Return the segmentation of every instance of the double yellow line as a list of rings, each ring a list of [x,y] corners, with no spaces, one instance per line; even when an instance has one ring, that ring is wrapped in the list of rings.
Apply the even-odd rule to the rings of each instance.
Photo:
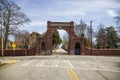
[[[67,71],[69,75],[71,80],[79,80],[79,79],[76,74],[73,70],[72,68],[67,68]]]

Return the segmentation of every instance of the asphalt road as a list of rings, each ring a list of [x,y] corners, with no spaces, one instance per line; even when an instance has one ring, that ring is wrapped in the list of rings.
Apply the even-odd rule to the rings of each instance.
[[[69,53],[63,49],[59,48],[57,49],[51,54],[56,55],[67,55]]]
[[[54,55],[50,56],[30,56],[12,57],[3,57],[2,60],[11,60],[15,61],[16,60],[17,62],[4,67],[0,68],[0,80],[120,80],[120,57],[113,57],[95,56],[79,56],[61,55]]]

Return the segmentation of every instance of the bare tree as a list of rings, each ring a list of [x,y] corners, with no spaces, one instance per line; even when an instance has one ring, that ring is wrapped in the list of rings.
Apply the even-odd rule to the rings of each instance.
[[[116,23],[120,25],[120,12],[118,12],[118,15],[114,17],[116,19]]]
[[[87,24],[85,24],[85,21],[84,23],[82,19],[80,22],[80,23],[75,26],[75,29],[77,33],[77,35],[81,37],[82,35],[83,37],[86,29]]]
[[[114,20],[115,18],[117,25],[118,23],[117,30],[117,31],[120,38],[120,11],[119,11],[117,16],[114,17]]]
[[[24,45],[29,43],[29,37],[30,33],[28,31],[24,30],[21,31],[17,32],[16,32],[13,34],[15,38],[15,42],[17,43],[17,47],[19,48],[23,48]]]
[[[18,27],[19,26],[23,25],[25,23],[30,22],[30,19],[28,18],[27,17],[24,13],[20,11],[20,7],[13,2],[14,1],[6,0],[0,0],[0,11],[4,12],[3,13],[3,24],[5,32],[4,33],[4,50],[6,47],[7,42],[8,38],[8,35],[13,34],[11,33],[15,32]]]

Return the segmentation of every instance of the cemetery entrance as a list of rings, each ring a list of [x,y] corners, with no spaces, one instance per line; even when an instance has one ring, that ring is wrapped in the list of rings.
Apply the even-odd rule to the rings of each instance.
[[[69,22],[54,22],[48,21],[47,24],[47,30],[46,34],[42,37],[37,37],[36,40],[36,51],[37,49],[36,53],[37,51],[36,55],[51,55],[52,53],[52,34],[59,29],[63,29],[64,30],[68,33],[69,37],[69,41],[68,52],[69,55],[77,55],[75,54],[79,55],[84,53],[82,53],[84,49],[84,37],[79,37],[75,35],[74,30],[74,23],[73,21]]]

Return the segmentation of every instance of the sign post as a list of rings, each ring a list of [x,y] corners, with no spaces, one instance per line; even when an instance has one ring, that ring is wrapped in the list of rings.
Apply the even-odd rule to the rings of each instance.
[[[25,54],[27,57],[27,53],[28,45],[27,44],[24,45],[25,50]]]
[[[90,29],[91,41],[90,39],[91,43],[90,47],[91,45],[90,49],[91,47],[90,51],[90,55],[92,55],[92,22],[94,21],[90,21]]]
[[[15,55],[15,51],[16,45],[13,41],[12,45],[14,53],[14,57]]]
[[[1,10],[0,12],[1,24],[1,47],[2,51],[1,49],[2,53],[1,51],[2,56],[4,56],[4,52],[3,45],[3,34],[2,30],[3,26],[3,12]]]

